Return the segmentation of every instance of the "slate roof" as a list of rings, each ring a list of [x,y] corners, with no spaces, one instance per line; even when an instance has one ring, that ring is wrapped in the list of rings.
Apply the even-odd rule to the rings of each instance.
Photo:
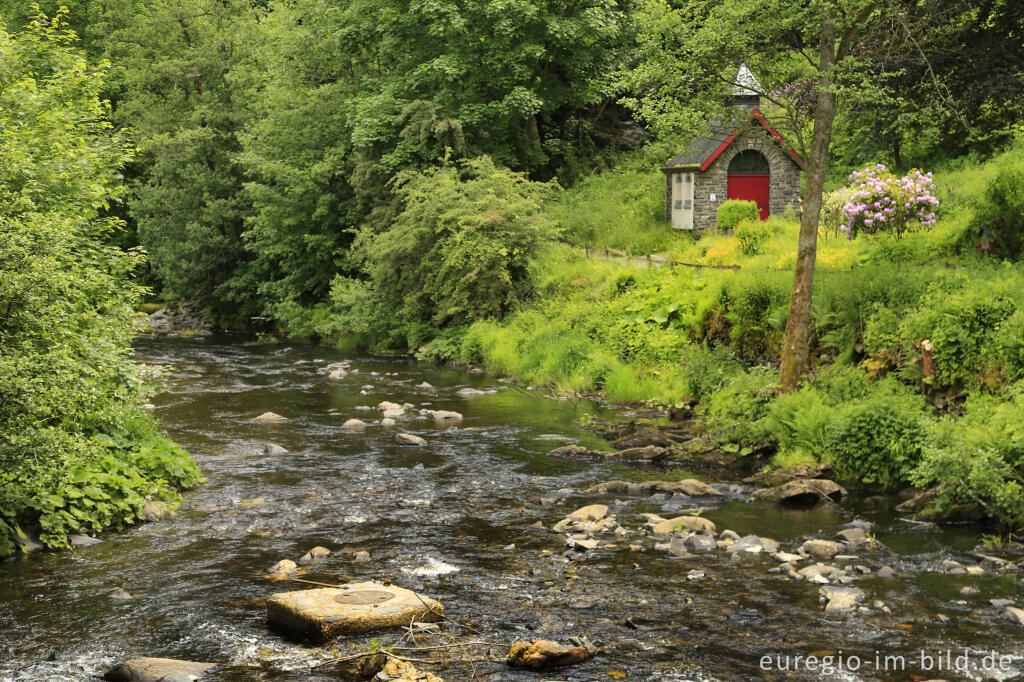
[[[803,159],[787,145],[781,135],[772,128],[758,109],[754,109],[746,118],[727,127],[713,121],[710,126],[711,131],[709,135],[697,138],[686,148],[670,160],[662,170],[666,173],[686,169],[706,170],[712,161],[733,141],[735,137],[748,122],[756,121],[761,124],[771,137],[801,169],[806,168]]]

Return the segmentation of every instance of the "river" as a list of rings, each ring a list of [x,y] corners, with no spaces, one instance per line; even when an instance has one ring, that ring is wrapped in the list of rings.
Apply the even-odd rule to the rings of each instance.
[[[126,656],[155,656],[223,662],[213,680],[338,680],[331,667],[309,668],[337,653],[297,645],[267,629],[264,603],[270,593],[304,586],[259,577],[272,564],[321,544],[334,552],[302,577],[333,584],[355,579],[388,579],[442,601],[449,616],[502,643],[535,636],[564,642],[581,635],[603,649],[587,663],[545,674],[516,672],[496,659],[474,663],[481,680],[529,680],[966,679],[1011,679],[1023,670],[1020,626],[1007,622],[988,600],[999,597],[1024,602],[1019,575],[944,575],[940,564],[945,558],[972,564],[980,529],[964,527],[919,534],[876,499],[855,497],[836,508],[790,510],[745,500],[753,488],[712,481],[728,494],[703,514],[723,528],[775,538],[790,552],[814,532],[830,538],[838,526],[857,517],[871,521],[883,549],[862,553],[855,562],[872,570],[892,566],[898,578],[862,577],[855,584],[867,593],[864,610],[836,618],[824,614],[816,586],[768,573],[777,562],[762,555],[733,560],[724,551],[694,559],[674,559],[642,531],[641,512],[661,512],[661,501],[641,498],[599,499],[578,494],[592,484],[641,472],[643,467],[559,458],[546,452],[571,440],[598,447],[603,442],[581,427],[589,418],[615,419],[615,411],[590,400],[566,400],[489,377],[392,358],[351,355],[313,346],[286,347],[232,337],[140,340],[136,350],[139,361],[170,368],[165,391],[154,398],[155,413],[171,437],[191,451],[209,481],[191,492],[174,518],[101,535],[103,543],[70,552],[40,553],[0,563],[0,680],[90,680]],[[538,520],[549,527],[569,512],[591,502],[607,503],[629,535],[589,552],[566,552],[564,536],[527,529]],[[384,400],[464,413],[465,419],[455,427],[419,417],[357,431],[340,428],[347,418],[379,419],[379,411],[359,411]],[[786,658],[813,654],[851,663],[841,671],[765,672]],[[469,667],[456,656],[433,671],[450,681],[474,679]],[[346,358],[359,372],[331,382],[317,368]],[[401,447],[393,441],[397,429],[426,437],[427,447]],[[370,641],[365,635],[336,643],[341,654],[358,651]],[[965,656],[973,670],[948,672],[934,666]],[[280,424],[253,423],[252,417],[269,410],[289,418]],[[466,385],[492,392],[469,400],[454,391]],[[285,446],[288,454],[263,454],[268,441]],[[987,656],[998,655],[1002,668],[986,672]],[[370,562],[352,560],[358,550],[370,552]],[[133,598],[115,599],[116,587]]]

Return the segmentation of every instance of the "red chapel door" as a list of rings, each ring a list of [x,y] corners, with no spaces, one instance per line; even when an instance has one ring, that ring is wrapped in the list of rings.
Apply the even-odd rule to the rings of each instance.
[[[770,200],[770,174],[736,174],[730,173],[728,177],[727,192],[727,199],[746,200],[755,201],[758,207],[761,220],[766,220],[769,214]]]

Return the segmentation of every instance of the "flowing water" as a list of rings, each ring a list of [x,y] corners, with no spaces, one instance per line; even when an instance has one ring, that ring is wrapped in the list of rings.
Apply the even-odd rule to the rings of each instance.
[[[590,485],[624,475],[622,465],[556,458],[546,452],[571,440],[598,447],[602,443],[579,426],[589,418],[615,418],[614,411],[591,401],[568,401],[486,377],[390,358],[347,356],[315,346],[288,348],[222,337],[194,340],[143,340],[136,347],[140,361],[172,367],[166,391],[154,399],[156,414],[171,436],[192,452],[209,481],[189,494],[175,518],[103,535],[103,543],[70,552],[41,553],[0,563],[0,680],[89,680],[126,656],[157,656],[222,662],[213,680],[339,680],[330,666],[311,670],[312,665],[338,654],[294,644],[266,628],[264,602],[270,593],[304,586],[263,580],[259,574],[280,558],[296,559],[316,544],[331,548],[333,554],[302,577],[327,583],[384,578],[441,600],[450,616],[500,642],[535,637],[564,641],[581,634],[604,649],[587,663],[545,674],[516,672],[496,660],[475,663],[478,679],[493,680],[987,679],[1010,679],[1024,669],[1019,627],[1006,621],[988,599],[1024,600],[1018,575],[948,576],[939,567],[946,557],[971,563],[979,529],[962,528],[918,535],[887,509],[856,501],[831,509],[792,511],[744,500],[751,489],[719,482],[728,495],[704,513],[719,527],[776,538],[791,552],[805,536],[824,530],[824,538],[855,517],[874,521],[885,550],[862,553],[858,562],[875,569],[889,564],[901,578],[865,578],[856,584],[891,610],[826,617],[814,584],[786,581],[768,571],[776,562],[760,555],[732,562],[724,551],[697,559],[673,559],[642,532],[641,512],[660,512],[659,501],[639,498],[595,499],[578,493]],[[539,520],[548,526],[591,501],[607,503],[630,536],[600,538],[616,546],[567,555],[563,536],[526,529]],[[465,420],[453,428],[420,417],[354,432],[340,428],[347,418],[377,419],[380,413],[355,410],[384,400],[463,412]],[[812,655],[832,655],[834,671],[764,672],[762,657]],[[316,368],[346,357],[359,372],[331,382]],[[475,679],[458,655],[435,671],[450,681]],[[426,437],[427,447],[399,447],[394,440],[395,428]],[[342,655],[367,647],[368,636],[336,642]],[[270,409],[289,418],[280,424],[253,423],[251,418]],[[470,400],[455,395],[465,385],[493,391]],[[990,672],[986,655],[998,654],[1006,669]],[[268,441],[285,446],[288,454],[262,454]],[[369,562],[352,561],[358,549],[370,552]],[[115,587],[133,595],[128,601],[114,598]],[[966,663],[973,669],[950,672],[943,667]],[[974,596],[959,593],[966,584],[980,588]],[[382,645],[397,637],[382,633]]]

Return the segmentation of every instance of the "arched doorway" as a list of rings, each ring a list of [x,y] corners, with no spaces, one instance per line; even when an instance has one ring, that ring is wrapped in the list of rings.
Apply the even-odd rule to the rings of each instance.
[[[770,203],[770,176],[768,163],[764,156],[758,151],[751,149],[739,153],[730,161],[728,169],[727,198],[732,199],[755,201],[758,207],[761,220],[768,219]]]

